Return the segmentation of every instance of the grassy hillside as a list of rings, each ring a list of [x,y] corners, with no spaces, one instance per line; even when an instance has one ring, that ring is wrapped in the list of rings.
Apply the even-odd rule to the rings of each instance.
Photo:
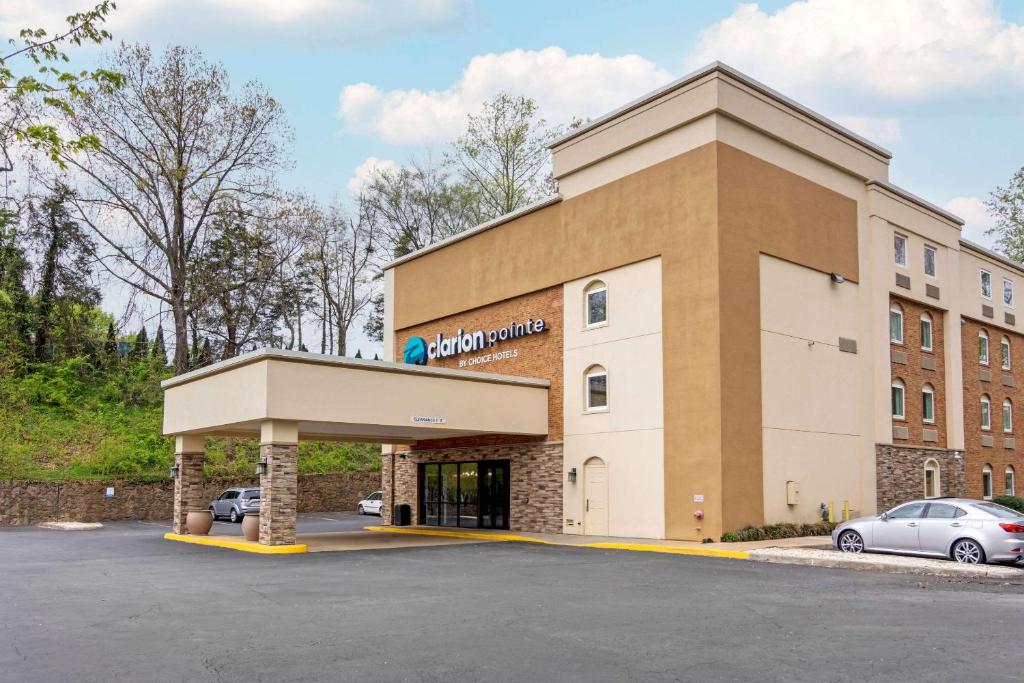
[[[165,479],[173,460],[173,439],[161,436],[162,392],[158,382],[170,375],[169,370],[146,359],[119,362],[113,368],[98,368],[85,359],[78,358],[56,364],[37,364],[16,376],[0,376],[0,479],[31,479],[36,480],[125,478],[138,480]],[[379,445],[310,443],[300,444],[299,473],[325,473],[359,469],[380,469]],[[258,443],[235,439],[209,439],[207,445],[207,475],[252,475],[258,456]]]

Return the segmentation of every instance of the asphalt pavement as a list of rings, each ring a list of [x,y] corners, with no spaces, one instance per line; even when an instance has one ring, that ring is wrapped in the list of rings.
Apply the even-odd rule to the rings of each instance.
[[[510,543],[280,556],[262,556],[162,540],[167,525],[119,522],[94,531],[66,532],[31,528],[0,530],[0,681],[344,681],[381,683],[395,681],[815,681],[1019,681],[1024,658],[1019,645],[1024,617],[1024,586],[1020,583],[897,575],[708,558]],[[325,513],[318,522],[305,515],[299,525],[305,531],[346,530],[376,519]]]

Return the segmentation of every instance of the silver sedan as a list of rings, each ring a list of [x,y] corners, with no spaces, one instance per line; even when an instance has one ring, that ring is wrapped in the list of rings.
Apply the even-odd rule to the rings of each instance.
[[[844,552],[884,552],[950,558],[962,563],[976,564],[988,562],[1016,562],[1024,558],[1024,514],[992,502],[956,498],[910,501],[878,516],[858,518],[839,525],[832,533],[833,546]]]

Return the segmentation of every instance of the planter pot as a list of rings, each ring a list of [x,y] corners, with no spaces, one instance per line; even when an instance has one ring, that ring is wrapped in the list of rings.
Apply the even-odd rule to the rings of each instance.
[[[243,517],[242,524],[242,530],[244,537],[247,541],[256,542],[259,538],[260,519],[258,514],[247,514]]]
[[[212,513],[208,510],[191,510],[187,512],[186,523],[186,527],[190,535],[207,535],[212,527],[213,521]]]

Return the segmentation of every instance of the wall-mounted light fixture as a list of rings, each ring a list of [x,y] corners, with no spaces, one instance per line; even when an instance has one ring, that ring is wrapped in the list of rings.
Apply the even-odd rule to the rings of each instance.
[[[830,278],[833,284],[841,284],[846,281],[844,277],[840,274],[835,272],[830,272]]]
[[[407,455],[405,452],[401,452],[399,455],[399,459],[404,460],[406,460]]]
[[[258,475],[263,475],[267,474],[268,468],[268,463],[266,459],[262,459],[257,462],[255,472]]]
[[[577,478],[577,471],[575,466],[568,471],[567,478],[569,483],[575,483]]]
[[[170,479],[178,479],[180,472],[180,466],[177,464],[173,464],[169,469]]]

